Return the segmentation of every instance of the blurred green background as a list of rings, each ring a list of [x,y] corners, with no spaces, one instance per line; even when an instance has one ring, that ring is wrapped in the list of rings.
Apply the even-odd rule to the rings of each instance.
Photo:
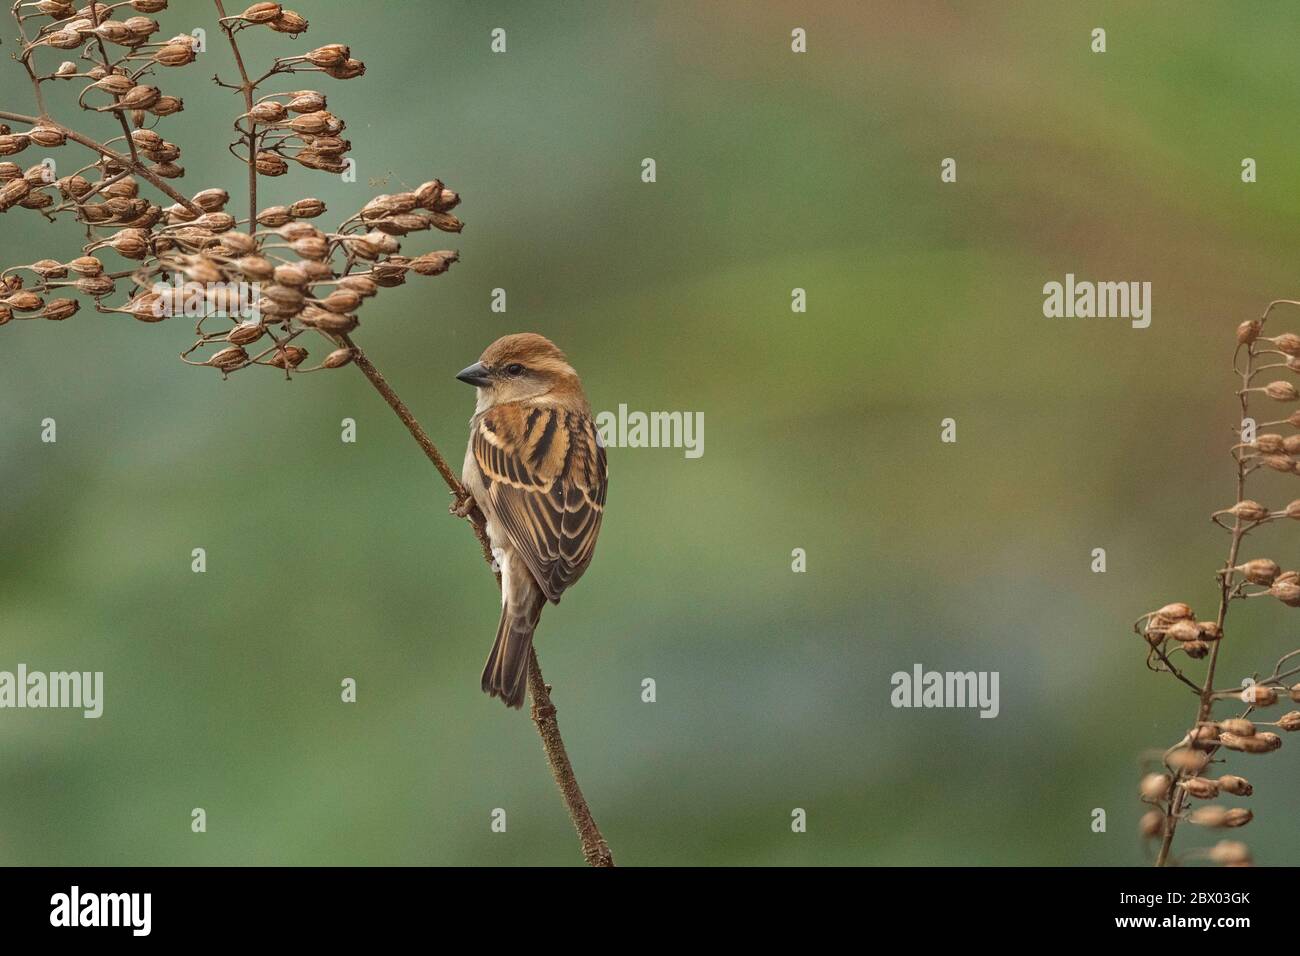
[[[1227,539],[1206,518],[1231,502],[1232,327],[1296,289],[1300,9],[1289,3],[588,3],[303,2],[305,37],[245,31],[244,54],[254,63],[339,40],[369,67],[365,79],[287,78],[273,89],[322,88],[353,141],[357,183],[306,170],[264,183],[264,205],[315,194],[338,222],[370,198],[437,176],[462,193],[463,236],[412,236],[404,252],[458,246],[463,258],[447,275],[388,291],[364,307],[356,337],[459,469],[473,395],[452,376],[501,333],[539,330],[568,351],[596,408],[703,411],[706,450],[611,449],[609,509],[594,566],[538,630],[538,649],[580,781],[620,864],[1139,864],[1138,755],[1175,741],[1192,715],[1191,695],[1146,670],[1131,620],[1172,599],[1210,611]],[[106,713],[0,711],[0,861],[12,864],[575,864],[579,848],[527,717],[481,695],[477,681],[497,620],[497,595],[468,529],[446,515],[447,493],[409,436],[355,368],[286,381],[270,369],[221,378],[175,358],[192,340],[187,319],[151,326],[86,310],[66,323],[14,323],[0,331],[0,668],[104,670]],[[208,5],[185,0],[159,16],[164,36],[206,27],[209,52],[162,80],[187,106],[160,129],[184,148],[185,191],[225,184],[242,210],[243,172],[224,147],[238,98],[209,81],[235,72]],[[1263,864],[1294,861],[1296,758],[1286,749],[1270,758],[1236,758],[1257,789],[1248,840]],[[889,676],[918,662],[933,670],[999,670],[1002,714],[891,708]],[[1153,324],[1043,318],[1041,287],[1065,276],[1153,282]],[[1220,674],[1232,685],[1296,644],[1294,612],[1260,601],[1233,613]],[[74,256],[78,230],[17,208],[0,218],[0,263]],[[7,61],[0,76],[4,109],[32,108],[22,69]],[[1294,566],[1296,535],[1275,527],[1251,546]],[[1265,478],[1254,496],[1282,504],[1296,488]],[[958,183],[939,182],[942,158],[958,159]],[[359,702],[339,702],[342,678],[357,678]],[[208,811],[208,833],[190,833],[192,807]],[[958,443],[939,443],[943,418],[957,419]],[[507,29],[507,54],[489,52],[493,27]],[[1092,28],[1107,29],[1108,53],[1089,51]],[[1258,161],[1259,182],[1241,183],[1242,157]],[[790,52],[792,28],[807,29],[808,53]],[[339,441],[342,418],[358,421],[356,445]],[[792,808],[807,809],[808,833],[790,832]],[[40,443],[44,417],[57,419],[58,443]],[[190,572],[192,548],[207,549],[207,573]],[[658,182],[640,182],[642,158],[656,158]],[[807,573],[791,573],[791,549],[807,549]],[[1107,548],[1108,573],[1088,569],[1095,547]],[[808,312],[791,313],[793,287],[807,289]],[[658,703],[640,702],[644,677],[657,680]],[[488,827],[495,807],[508,810],[506,835]],[[488,310],[496,287],[509,294],[505,315]],[[1091,832],[1095,807],[1108,811],[1107,833]]]

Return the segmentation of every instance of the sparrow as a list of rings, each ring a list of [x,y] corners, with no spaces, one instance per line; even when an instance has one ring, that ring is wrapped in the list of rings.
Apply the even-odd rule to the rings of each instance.
[[[546,602],[558,603],[564,591],[579,579],[591,561],[603,516],[607,486],[607,462],[579,376],[553,342],[535,332],[507,335],[490,344],[478,361],[455,376],[478,390],[461,481],[485,519],[485,529],[501,574],[502,611],[494,644],[482,673],[482,690],[513,708],[522,708],[533,635]]]

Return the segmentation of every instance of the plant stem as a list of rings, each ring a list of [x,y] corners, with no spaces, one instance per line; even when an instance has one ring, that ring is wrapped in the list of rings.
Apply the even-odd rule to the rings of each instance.
[[[248,233],[252,236],[256,231],[257,201],[256,124],[249,118],[249,130],[245,137],[247,149],[249,215],[248,220]],[[235,37],[233,25],[225,22],[226,16],[222,0],[213,0],[222,21],[221,25],[228,38],[241,79],[240,89],[244,97],[246,114],[253,109],[253,94],[256,84],[251,82]]]
[[[1227,617],[1240,545],[1248,524],[1239,516],[1234,516],[1229,551],[1221,578],[1221,591],[1218,615],[1219,638],[1212,642],[1205,678],[1200,691],[1193,731],[1209,719],[1215,698],[1213,684],[1219,651],[1225,637],[1224,625]],[[1187,791],[1177,785],[1188,772],[1180,769],[1173,779],[1174,794],[1170,801],[1166,816],[1162,841],[1155,863],[1156,868],[1167,865],[1176,829]],[[1248,416],[1248,390],[1253,372],[1254,348],[1253,343],[1247,347],[1247,355],[1240,398],[1242,421]],[[1236,460],[1236,501],[1240,502],[1245,498],[1246,465],[1241,456],[1234,456]],[[1207,747],[1207,755],[1212,757],[1218,747]],[[1192,735],[1192,745],[1196,744],[1197,738]]]
[[[149,182],[169,197],[197,215],[202,214],[202,210],[192,204],[190,200],[176,191],[148,168],[145,164],[133,161],[131,157],[117,152],[102,144],[47,116],[35,117],[0,110],[0,119],[32,125],[45,125],[57,128],[69,139],[74,141],[129,169]]]
[[[592,867],[613,867],[614,863],[611,851],[592,815],[572,768],[556,719],[556,709],[551,699],[534,649],[530,653],[528,684],[532,701],[530,714],[537,728],[548,763],[580,840],[584,858]],[[415,417],[360,348],[345,334],[339,340],[351,350],[354,362],[397,415],[435,467],[452,493],[460,500],[466,500],[468,493]],[[494,565],[491,547],[482,520],[470,516],[470,523],[490,567]]]

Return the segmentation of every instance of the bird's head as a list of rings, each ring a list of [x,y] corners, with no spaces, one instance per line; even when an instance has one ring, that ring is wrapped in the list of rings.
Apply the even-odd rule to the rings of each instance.
[[[483,353],[478,362],[462,370],[456,378],[479,388],[479,410],[500,404],[522,402],[537,404],[566,404],[575,398],[582,401],[582,388],[576,373],[563,354],[550,340],[536,333],[519,333],[502,337],[490,345]]]

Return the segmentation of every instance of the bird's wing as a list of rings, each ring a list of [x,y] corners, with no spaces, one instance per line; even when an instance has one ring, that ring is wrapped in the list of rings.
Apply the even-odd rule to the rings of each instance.
[[[550,407],[531,407],[512,404],[492,408],[479,417],[471,436],[473,454],[486,486],[490,507],[548,599],[557,603],[562,593],[582,575],[592,557],[603,514],[607,484],[606,457],[589,414]]]

